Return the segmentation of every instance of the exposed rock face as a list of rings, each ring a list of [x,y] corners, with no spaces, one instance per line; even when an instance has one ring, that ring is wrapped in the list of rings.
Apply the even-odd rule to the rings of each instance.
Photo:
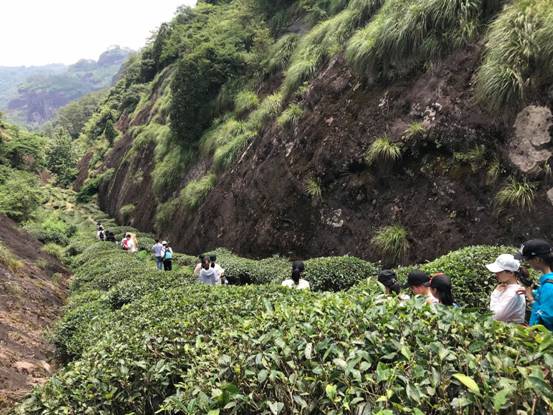
[[[553,206],[553,188],[551,188],[547,193],[547,196],[549,201]]]
[[[540,168],[552,155],[551,147],[549,145],[551,141],[550,129],[553,125],[553,115],[550,109],[546,107],[534,106],[528,106],[519,113],[514,124],[514,136],[509,146],[509,157],[512,163],[522,172],[526,174],[530,174],[539,172]]]
[[[157,231],[183,252],[198,253],[224,246],[243,256],[265,257],[278,253],[294,258],[350,254],[374,261],[384,260],[370,241],[382,227],[397,224],[406,229],[412,249],[404,259],[404,263],[420,263],[454,249],[471,244],[496,244],[515,245],[536,235],[546,238],[553,236],[553,206],[545,195],[548,188],[539,188],[534,207],[544,214],[539,219],[515,209],[498,219],[492,200],[516,167],[508,165],[508,141],[514,120],[504,123],[474,104],[472,81],[480,59],[480,47],[472,46],[453,54],[430,70],[390,84],[363,84],[342,59],[334,60],[311,83],[300,102],[305,113],[294,128],[283,128],[272,122],[250,143],[229,169],[218,176],[217,183],[196,210],[191,211],[181,204]],[[134,204],[133,223],[140,230],[153,231],[155,214],[161,209],[152,188],[155,161],[153,143],[129,157],[133,134],[125,133],[106,157],[105,167],[115,169],[114,177],[100,189],[98,200],[101,208],[115,215],[127,204]],[[540,151],[549,144],[548,128],[551,124],[551,111],[536,107],[519,116],[517,137],[528,137],[532,151]],[[366,164],[364,155],[376,138],[386,136],[403,148],[401,158],[395,162]],[[201,160],[189,167],[181,186],[207,172],[210,161]],[[323,197],[314,201],[305,191],[305,178],[315,178],[320,185]],[[488,173],[496,160],[505,167],[492,183]],[[148,123],[149,105],[143,111],[130,125]],[[266,93],[271,94],[279,82],[268,81]],[[139,184],[134,178],[135,171],[141,171],[143,179]]]

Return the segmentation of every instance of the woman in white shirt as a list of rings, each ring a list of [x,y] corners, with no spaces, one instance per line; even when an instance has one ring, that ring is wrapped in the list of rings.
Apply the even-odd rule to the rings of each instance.
[[[291,288],[301,289],[305,289],[310,290],[310,283],[306,280],[301,278],[301,275],[304,270],[304,265],[302,261],[295,261],[292,265],[292,275],[290,279],[287,279],[282,282],[282,286],[285,286]]]
[[[487,269],[495,274],[499,284],[491,294],[490,309],[493,313],[493,318],[498,321],[520,323],[525,323],[526,300],[524,296],[519,293],[525,290],[518,282],[516,274],[519,270],[521,263],[509,254],[503,254],[497,257],[494,263],[486,265]]]
[[[211,267],[210,260],[209,262],[209,257],[204,257],[200,271],[198,281],[204,284],[213,285],[217,284],[218,278],[215,269]]]

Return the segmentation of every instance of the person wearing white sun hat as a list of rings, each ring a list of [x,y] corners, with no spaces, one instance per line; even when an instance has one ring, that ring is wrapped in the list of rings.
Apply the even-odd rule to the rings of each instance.
[[[493,313],[493,318],[498,321],[518,323],[523,324],[525,321],[526,301],[524,295],[519,294],[525,289],[518,283],[517,276],[520,266],[520,262],[513,257],[513,255],[507,254],[503,254],[498,256],[494,263],[485,265],[488,270],[495,274],[499,284],[491,294],[490,305],[490,309]]]

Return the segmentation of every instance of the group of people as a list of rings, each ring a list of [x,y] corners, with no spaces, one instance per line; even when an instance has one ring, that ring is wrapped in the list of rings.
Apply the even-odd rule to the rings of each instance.
[[[115,242],[116,242],[116,239],[114,233],[108,230],[105,230],[103,225],[99,222],[97,224],[97,238],[102,241]]]
[[[173,250],[167,241],[161,241],[161,243],[159,239],[156,239],[154,244],[151,249],[156,261],[156,268],[159,270],[172,271]]]
[[[534,239],[524,243],[517,255],[505,254],[499,255],[494,262],[486,265],[487,269],[496,275],[498,283],[491,295],[489,307],[495,320],[511,323],[525,324],[527,304],[531,305],[531,312],[528,325],[540,324],[553,331],[553,247],[546,240]],[[420,270],[412,270],[407,277],[407,282],[403,287],[399,284],[395,271],[387,269],[379,273],[378,280],[386,289],[387,293],[397,295],[403,301],[409,300],[409,296],[401,292],[402,288],[409,289],[412,295],[424,297],[428,304],[458,307],[454,299],[451,279],[443,273],[428,274]],[[218,264],[216,255],[200,255],[194,273],[200,283],[211,285],[228,284],[224,269]],[[156,261],[157,270],[172,271],[173,250],[168,242],[156,240],[151,249]],[[282,282],[282,286],[298,289],[310,289],[310,283],[301,277],[305,268],[303,261],[293,261],[291,277]],[[139,249],[135,234],[127,233],[120,244],[123,250],[135,252]],[[113,233],[104,230],[103,225],[97,223],[97,237],[101,240],[116,242]],[[540,273],[539,283],[535,286],[526,267],[522,267],[521,260]]]
[[[427,303],[432,305],[437,304],[441,304],[449,306],[458,307],[454,300],[451,281],[449,277],[443,273],[438,273],[430,275],[420,270],[414,270],[409,273],[407,277],[407,283],[402,287],[397,280],[394,270],[382,270],[378,276],[378,281],[385,287],[387,292],[399,295],[401,300],[405,301],[409,299],[409,295],[400,293],[402,288],[409,289],[412,294],[416,296],[420,296],[425,298]]]
[[[517,255],[505,254],[499,255],[494,262],[486,265],[487,269],[496,275],[498,283],[491,295],[489,308],[495,320],[511,323],[525,324],[527,302],[531,307],[531,312],[528,324],[531,326],[540,324],[553,331],[553,248],[546,240],[534,239],[524,243]],[[429,275],[422,271],[416,270],[408,274],[407,283],[403,288],[409,288],[412,294],[425,297],[428,304],[440,304],[457,307],[454,300],[451,279],[443,273]],[[384,270],[379,273],[378,281],[386,287],[387,293],[400,295],[404,301],[409,297],[401,294],[401,287],[393,270]],[[529,270],[521,265],[521,261],[525,262],[533,269],[540,273],[539,283],[536,287],[530,277]]]

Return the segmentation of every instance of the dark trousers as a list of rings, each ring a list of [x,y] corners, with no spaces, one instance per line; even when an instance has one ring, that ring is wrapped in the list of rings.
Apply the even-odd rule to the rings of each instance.
[[[163,261],[164,269],[166,271],[171,271],[172,269],[172,261],[171,259],[167,259]]]

